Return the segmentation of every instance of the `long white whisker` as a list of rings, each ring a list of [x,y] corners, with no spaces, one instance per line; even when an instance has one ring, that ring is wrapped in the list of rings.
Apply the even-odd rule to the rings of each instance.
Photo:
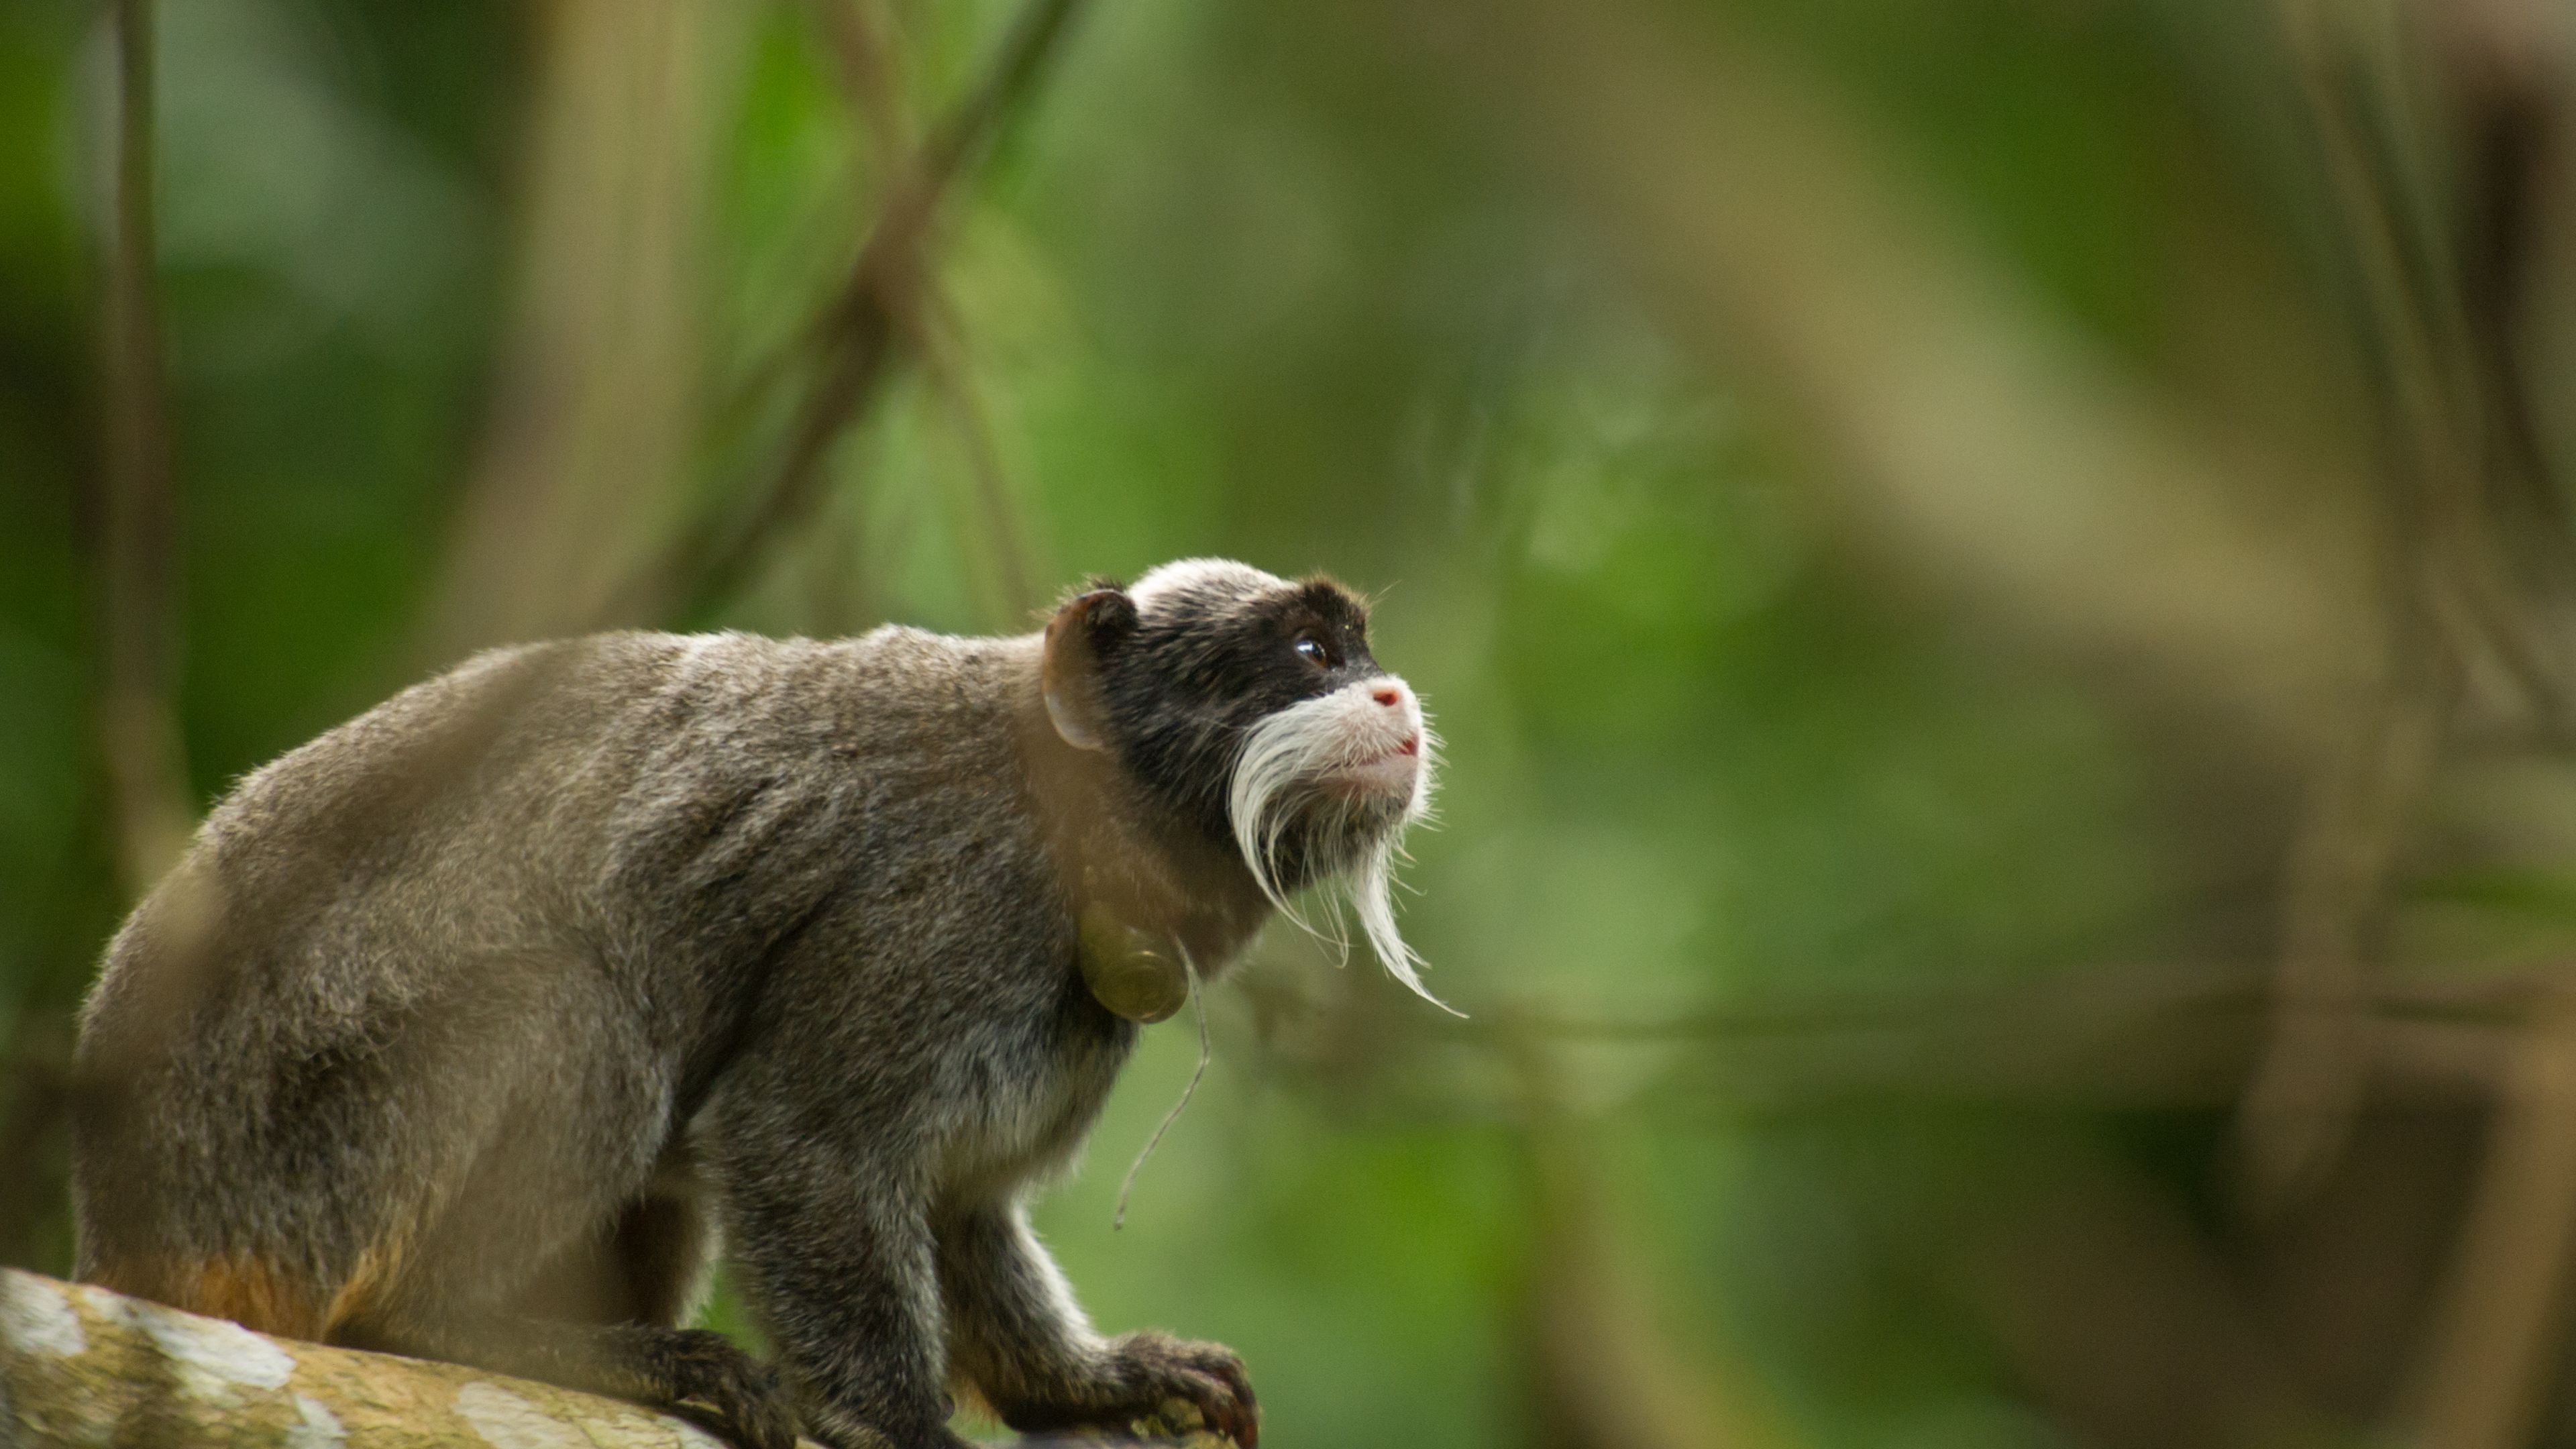
[[[1406,987],[1442,1009],[1462,1016],[1430,993],[1420,980],[1421,959],[1401,937],[1392,897],[1394,863],[1403,858],[1400,831],[1427,818],[1440,740],[1424,720],[1418,726],[1419,765],[1412,794],[1392,828],[1343,857],[1304,861],[1309,879],[1338,881],[1343,890],[1323,894],[1320,917],[1291,901],[1280,877],[1280,850],[1289,830],[1308,812],[1325,812],[1321,828],[1308,831],[1309,849],[1344,849],[1362,827],[1361,806],[1354,798],[1320,791],[1315,783],[1329,772],[1353,766],[1352,689],[1294,704],[1262,720],[1247,735],[1229,783],[1229,819],[1239,852],[1263,897],[1296,927],[1328,945],[1346,962],[1352,943],[1344,899],[1382,965]]]
[[[1372,849],[1348,882],[1351,901],[1372,946],[1387,970],[1411,990],[1440,1009],[1463,1019],[1465,1015],[1431,993],[1420,979],[1421,958],[1401,937],[1394,916],[1390,890],[1392,862],[1384,844]]]

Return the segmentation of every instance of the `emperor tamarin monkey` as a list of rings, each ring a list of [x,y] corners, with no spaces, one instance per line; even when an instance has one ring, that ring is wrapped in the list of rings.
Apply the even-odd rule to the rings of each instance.
[[[83,1019],[74,1167],[83,1278],[281,1334],[467,1363],[665,1404],[701,1403],[762,1449],[805,1431],[837,1444],[949,1445],[947,1387],[969,1385],[1017,1429],[1112,1428],[1180,1399],[1249,1449],[1258,1431],[1252,1392],[1232,1352],[1155,1333],[1095,1335],[1022,1216],[1030,1187],[1070,1163],[1138,1032],[1085,987],[1081,945],[1099,917],[1213,975],[1300,886],[1340,880],[1383,961],[1419,989],[1386,900],[1391,851],[1428,802],[1430,738],[1412,690],[1372,660],[1362,602],[1329,580],[1286,581],[1237,563],[1191,560],[1071,597],[1040,636],[966,640],[895,627],[837,642],[625,633],[491,652],[403,694],[245,778],[116,938]],[[720,1230],[745,1299],[778,1352],[775,1371],[690,1328]]]

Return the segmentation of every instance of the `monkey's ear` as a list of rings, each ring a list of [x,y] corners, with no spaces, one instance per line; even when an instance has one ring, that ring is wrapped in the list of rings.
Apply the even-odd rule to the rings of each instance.
[[[1095,588],[1066,602],[1045,629],[1042,683],[1045,704],[1053,726],[1067,743],[1081,749],[1105,750],[1106,703],[1100,680],[1102,646],[1132,628],[1136,620],[1134,603],[1121,589]]]

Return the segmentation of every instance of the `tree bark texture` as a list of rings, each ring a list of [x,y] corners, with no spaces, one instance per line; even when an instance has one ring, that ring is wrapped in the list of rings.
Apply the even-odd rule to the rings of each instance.
[[[703,1429],[640,1405],[458,1366],[273,1338],[227,1322],[17,1270],[0,1269],[0,1446],[281,1446],[303,1449],[724,1449],[723,1441]],[[1196,1435],[1183,1443],[1214,1448],[1224,1441]]]

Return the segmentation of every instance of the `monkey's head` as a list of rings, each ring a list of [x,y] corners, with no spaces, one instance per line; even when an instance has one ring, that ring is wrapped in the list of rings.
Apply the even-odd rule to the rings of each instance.
[[[1371,656],[1364,601],[1328,578],[1289,581],[1231,561],[1195,559],[1163,565],[1127,589],[1105,581],[1065,602],[1047,628],[1044,669],[1046,706],[1061,737],[1077,747],[1111,752],[1149,793],[1241,858],[1262,891],[1284,914],[1306,926],[1288,896],[1309,884],[1333,882],[1346,888],[1363,931],[1390,972],[1430,1000],[1395,924],[1389,888],[1403,830],[1429,813],[1436,740],[1410,687]]]

